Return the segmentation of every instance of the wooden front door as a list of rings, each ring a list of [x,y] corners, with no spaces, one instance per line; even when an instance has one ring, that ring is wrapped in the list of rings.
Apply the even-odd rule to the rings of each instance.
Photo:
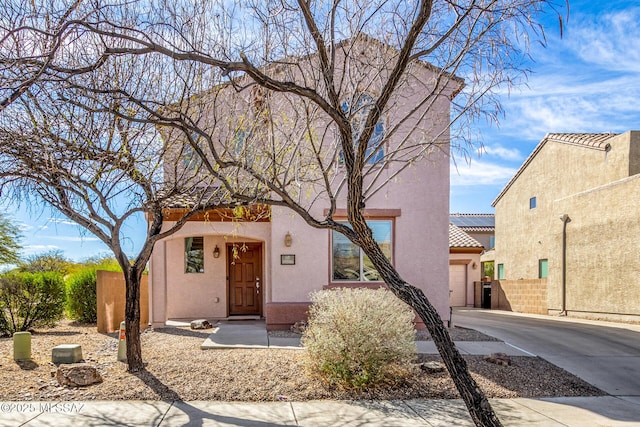
[[[227,245],[227,252],[229,291],[229,315],[262,315],[263,276],[262,271],[262,243],[249,243],[247,244],[235,244],[235,250],[233,244]]]

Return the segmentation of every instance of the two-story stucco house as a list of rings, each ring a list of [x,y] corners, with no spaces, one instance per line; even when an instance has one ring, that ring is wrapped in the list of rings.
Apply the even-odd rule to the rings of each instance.
[[[254,208],[263,213],[259,220],[229,221],[221,211],[210,211],[194,217],[177,233],[155,244],[150,264],[150,317],[153,325],[162,325],[170,319],[187,319],[264,318],[268,329],[285,329],[295,322],[305,318],[312,292],[335,286],[381,286],[382,282],[362,251],[341,235],[324,229],[313,228],[286,206]],[[422,289],[445,320],[449,314],[448,268],[449,264],[449,143],[450,101],[462,87],[462,81],[423,63],[416,63],[395,92],[373,133],[372,140],[376,145],[367,162],[368,188],[365,213],[375,237],[404,279]],[[388,47],[367,38],[362,38],[345,50],[337,49],[338,63],[349,69],[344,82],[342,108],[348,110],[354,99],[360,108],[381,91],[379,74],[370,72],[366,67],[381,63],[380,58]],[[282,118],[278,125],[265,126],[259,131],[277,133],[297,111],[291,107],[297,101],[287,94],[273,93],[269,99],[271,120]],[[297,195],[316,219],[326,216],[330,207],[327,190],[309,186]],[[218,112],[226,124],[240,122],[240,115],[255,108],[255,93],[247,90],[225,95],[246,103],[246,108],[229,108],[230,102],[221,103]],[[332,191],[336,196],[337,206],[332,218],[346,220],[346,195],[340,180],[343,165],[338,154],[330,172]],[[312,139],[325,150],[336,150],[334,134],[326,130],[326,119],[319,118],[305,138]],[[290,61],[292,79],[307,77],[297,71],[311,69],[316,58],[312,56]],[[401,146],[424,151],[409,163],[401,161],[387,161]],[[181,206],[177,204],[165,211],[165,223],[169,224],[181,217]],[[355,68],[348,55],[356,55],[363,61]],[[358,84],[351,84],[348,79],[357,71],[359,78]],[[314,169],[307,167],[304,171],[307,182]],[[234,147],[238,147],[239,133],[236,128]],[[269,134],[270,141],[283,136]],[[433,141],[431,149],[422,141]],[[215,94],[223,97],[224,88]],[[322,151],[317,157],[327,158]]]
[[[495,213],[495,253],[496,275],[500,289],[492,291],[492,306],[522,311],[640,321],[640,265],[638,258],[640,247],[640,131],[630,131],[622,134],[547,134],[494,201]]]

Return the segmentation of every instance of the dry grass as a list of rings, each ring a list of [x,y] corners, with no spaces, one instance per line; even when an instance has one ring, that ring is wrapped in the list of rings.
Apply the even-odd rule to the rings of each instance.
[[[369,399],[458,398],[453,383],[446,373],[426,374],[415,365],[409,379],[398,384],[362,393],[357,393],[325,387],[321,382],[304,374],[304,351],[267,349],[200,350],[200,345],[211,331],[194,331],[187,328],[164,328],[142,334],[143,357],[147,365],[145,371],[135,374],[127,373],[125,364],[116,361],[118,343],[116,334],[98,334],[94,325],[78,325],[64,321],[56,328],[34,332],[32,339],[32,361],[17,363],[13,360],[12,338],[0,338],[0,400],[194,400],[259,401],[329,399]],[[493,365],[476,356],[467,358],[472,374],[489,397],[526,397],[600,395],[601,392],[570,374],[538,358],[520,357],[513,358],[513,365],[508,367]],[[51,362],[51,349],[58,344],[81,344],[84,359],[97,367],[104,379],[103,383],[83,388],[61,388],[50,374],[57,368]],[[420,361],[439,359],[435,356],[420,356]]]

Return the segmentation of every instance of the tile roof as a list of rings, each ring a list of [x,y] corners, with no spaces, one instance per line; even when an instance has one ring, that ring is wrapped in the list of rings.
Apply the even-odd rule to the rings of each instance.
[[[548,133],[544,139],[556,142],[589,147],[597,149],[605,150],[609,144],[607,142],[610,138],[617,135],[613,133]]]
[[[523,163],[511,179],[497,196],[492,203],[494,207],[511,186],[542,148],[549,142],[553,142],[579,146],[586,148],[607,151],[610,147],[608,140],[620,134],[612,133],[548,133],[536,147]]]
[[[460,228],[453,224],[449,224],[449,248],[483,248],[484,246]]]
[[[454,213],[450,215],[450,222],[463,230],[467,232],[490,232],[495,230],[495,215],[493,214],[471,213],[473,214],[465,213]]]

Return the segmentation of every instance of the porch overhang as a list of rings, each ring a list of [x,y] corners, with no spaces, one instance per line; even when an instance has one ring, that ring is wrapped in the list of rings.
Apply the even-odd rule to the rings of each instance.
[[[218,208],[203,210],[192,214],[186,221],[213,222],[238,221],[241,222],[271,222],[271,206],[263,204],[255,204],[248,206],[239,206],[235,208]],[[192,209],[177,207],[164,208],[162,212],[164,221],[177,221],[181,219],[186,215],[191,213]]]

